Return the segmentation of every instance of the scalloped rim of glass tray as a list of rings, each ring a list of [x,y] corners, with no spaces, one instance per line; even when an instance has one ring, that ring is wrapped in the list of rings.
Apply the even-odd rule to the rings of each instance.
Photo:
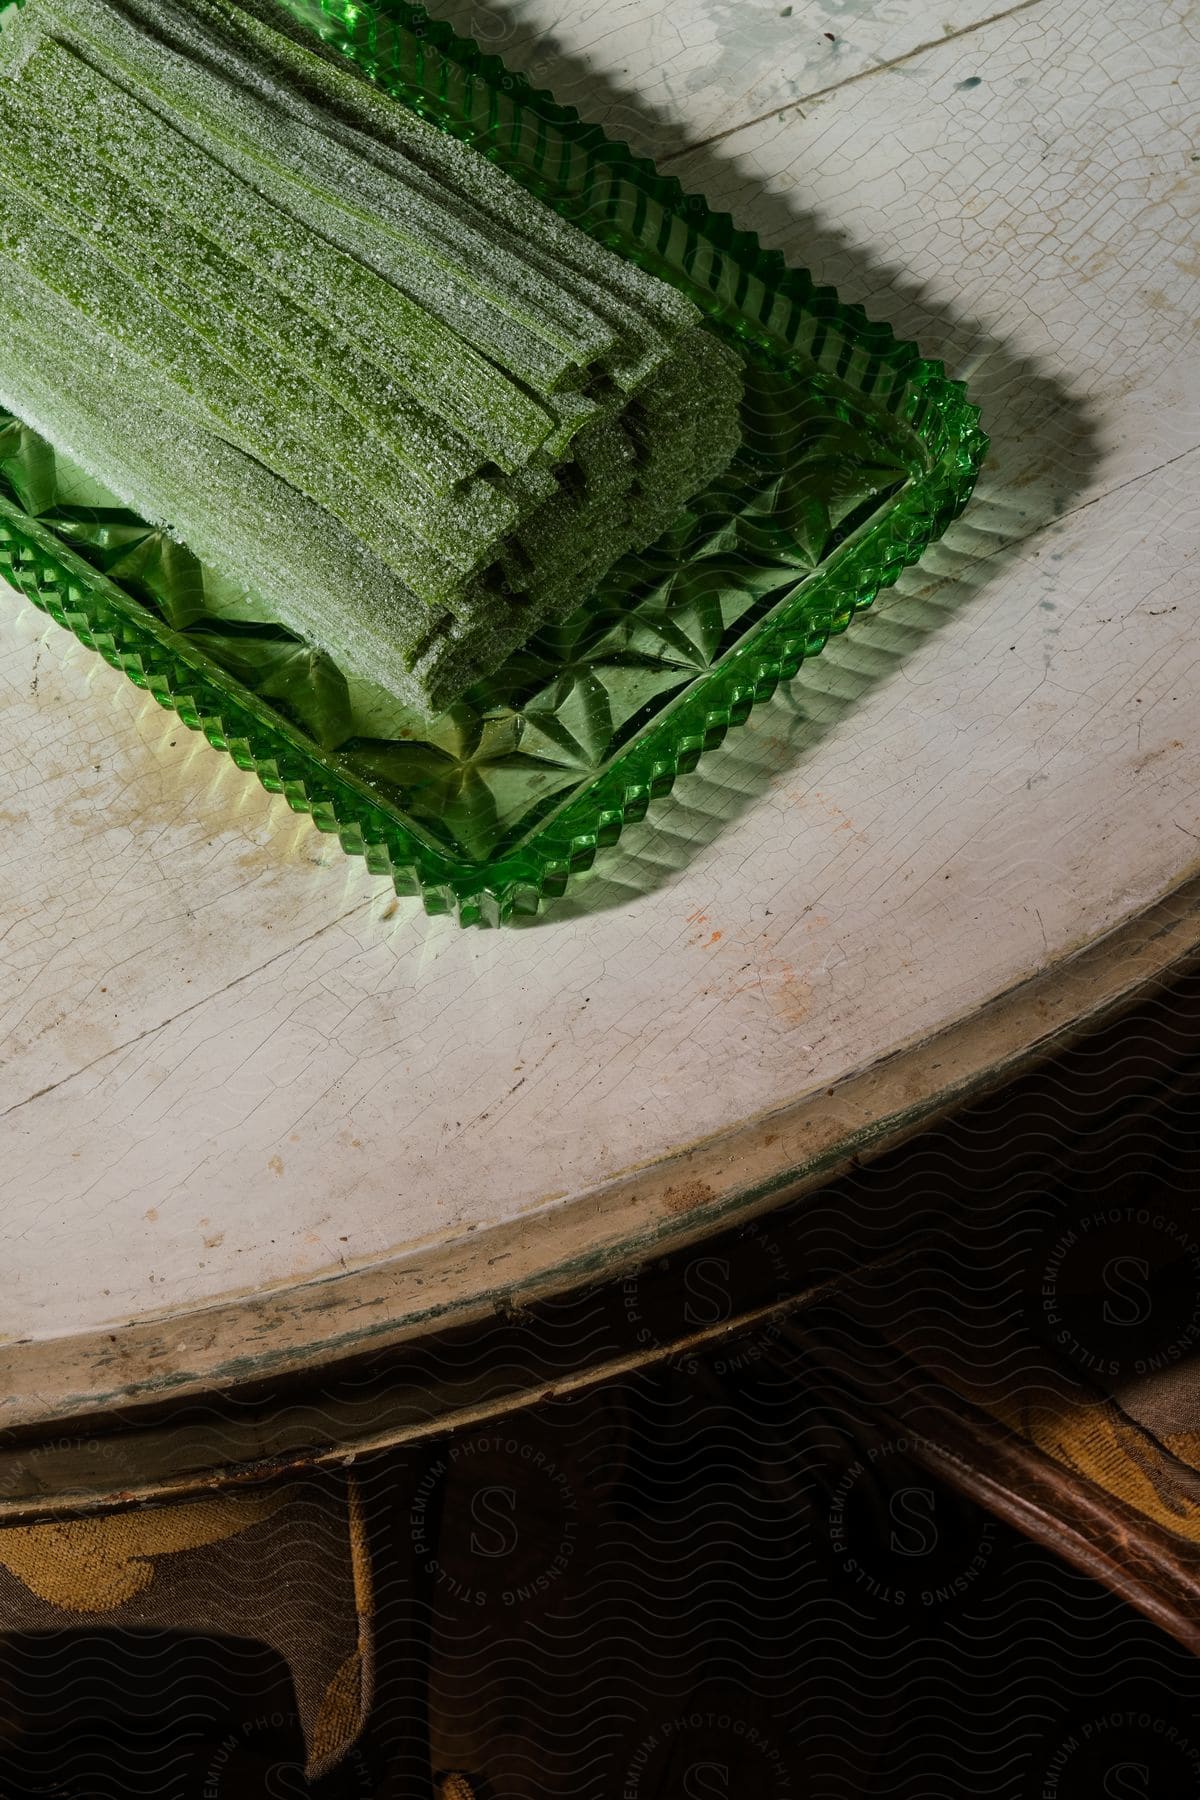
[[[818,593],[839,632],[934,541],[968,502],[988,445],[963,382],[948,380],[942,363],[921,358],[918,348],[794,268],[670,177],[520,75],[407,0],[388,0],[374,12],[482,81],[509,105],[531,106],[581,147],[609,149],[676,219],[685,214],[691,238],[705,237],[739,267],[849,340],[869,340],[871,357],[890,361],[905,403],[893,410],[920,439],[936,426],[945,440],[941,454],[926,473],[909,481],[895,501],[814,574],[798,577],[794,590],[715,665],[700,675],[521,848],[485,865],[457,862],[417,833],[332,752],[321,752],[248,689],[83,560],[33,517],[0,496],[0,570],[20,592],[180,717],[325,832],[336,833],[346,853],[363,857],[373,872],[389,875],[398,895],[419,896],[432,915],[456,911],[462,924],[498,924],[563,894],[571,875],[584,870],[685,773],[825,645],[829,631],[812,631],[811,613]],[[370,69],[357,46],[336,33],[344,21],[323,11],[323,39]],[[426,93],[421,110],[455,135],[478,142],[482,134],[437,111]],[[312,29],[303,0],[282,0],[293,17]],[[689,287],[690,296],[711,314],[718,309],[701,288]]]

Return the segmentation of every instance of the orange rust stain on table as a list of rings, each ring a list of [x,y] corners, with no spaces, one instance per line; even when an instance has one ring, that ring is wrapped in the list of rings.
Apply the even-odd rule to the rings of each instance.
[[[679,1215],[711,1202],[716,1198],[714,1191],[708,1183],[699,1179],[694,1179],[677,1186],[667,1186],[664,1197],[666,1209],[671,1215]]]

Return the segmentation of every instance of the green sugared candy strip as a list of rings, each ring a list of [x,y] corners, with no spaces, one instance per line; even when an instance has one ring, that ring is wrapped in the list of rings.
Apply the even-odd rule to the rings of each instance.
[[[521,352],[522,336],[535,338],[561,369],[585,366],[614,338],[610,330],[531,279],[521,263],[493,240],[346,151],[334,137],[292,117],[246,86],[236,86],[161,40],[158,7],[148,9],[141,29],[103,0],[36,0],[38,15],[86,44],[89,58],[169,110],[172,124],[194,141],[211,150],[274,203],[305,218],[338,245],[387,276],[455,328],[460,318],[484,318],[492,339],[486,353]]]
[[[167,405],[174,405],[276,471],[356,533],[404,579],[417,572],[422,596],[430,605],[455,601],[463,578],[441,553],[436,553],[382,500],[348,469],[321,455],[309,441],[281,430],[280,418],[289,416],[284,393],[268,405],[207,344],[121,276],[117,269],[80,240],[47,228],[43,217],[23,202],[13,189],[0,182],[0,247],[32,273],[45,292],[65,300],[79,319],[91,322],[110,342],[127,347],[141,366],[140,387],[153,380]],[[297,382],[291,416],[299,415],[307,398]],[[378,478],[367,464],[362,471],[369,482]],[[230,324],[228,338],[238,335]]]
[[[685,296],[597,243],[523,190],[490,161],[374,86],[339,52],[318,40],[275,0],[202,0],[203,10],[244,46],[244,54],[267,58],[318,105],[325,123],[346,121],[380,143],[399,148],[448,187],[472,199],[499,224],[516,224],[524,241],[534,240],[551,252],[559,269],[579,271],[637,307],[645,319],[674,330],[687,330],[699,320],[697,310]],[[150,20],[159,10],[159,0],[122,0],[129,9]]]
[[[317,128],[327,147],[331,139],[357,157],[365,181],[364,163],[374,164],[391,178],[382,191],[394,191],[394,184],[428,199],[433,219],[456,217],[471,231],[483,230],[495,243],[494,255],[518,254],[525,281],[535,271],[544,283],[532,289],[542,306],[565,292],[574,315],[605,321],[616,338],[602,362],[628,389],[638,386],[661,360],[666,344],[664,333],[695,322],[695,308],[671,289],[664,305],[655,285],[628,274],[622,260],[566,228],[548,208],[503,177],[493,189],[505,197],[506,217],[491,208],[480,211],[480,191],[468,195],[454,179],[462,148],[420,119],[396,132],[395,105],[385,101],[382,114],[393,128],[387,137],[370,130],[374,94],[346,64],[329,66],[312,47],[296,44],[279,29],[282,13],[270,24],[249,15],[246,6],[214,0],[124,0],[147,25],[180,45],[202,41],[207,57],[235,78],[239,76],[297,121]],[[654,292],[661,316],[637,302]],[[360,124],[347,124],[356,111],[365,114]],[[472,153],[468,168],[485,160]],[[273,81],[264,73],[275,65]],[[598,341],[593,356],[605,347]]]
[[[344,655],[343,636],[354,649],[347,660],[419,706],[425,695],[407,665],[429,639],[430,613],[352,533],[251,456],[177,415],[133,400],[124,407],[122,432],[112,430],[113,396],[136,378],[136,367],[115,344],[107,361],[89,348],[90,362],[80,354],[82,339],[65,329],[57,357],[29,327],[29,311],[22,303],[22,271],[4,266],[0,294],[0,397],[20,416],[91,472],[139,515],[177,531],[198,556],[259,596],[272,614]]]
[[[304,47],[281,12],[273,27],[256,0],[31,0],[0,40],[0,318],[0,395],[140,512],[262,598],[271,614],[422,711],[439,710],[542,625],[576,606],[618,557],[651,541],[728,460],[737,441],[738,360],[702,330],[692,304],[584,237],[478,156],[379,94],[322,47]],[[120,433],[112,432],[112,389],[129,395]]]
[[[122,433],[111,431],[112,392],[125,390],[137,376],[137,361],[119,347],[72,328],[70,313],[62,307],[56,356],[30,331],[29,278],[18,266],[0,268],[0,400],[55,442],[141,516],[169,525],[200,557],[260,597],[268,611],[325,648],[347,670],[384,685],[420,712],[438,713],[467,685],[488,673],[542,623],[579,603],[600,570],[583,571],[578,593],[560,583],[522,609],[504,608],[480,592],[468,619],[432,615],[357,539],[254,459],[170,411],[134,401],[124,407]]]
[[[175,225],[169,231],[139,195],[129,195],[121,178],[106,170],[105,200],[101,205],[89,175],[87,147],[77,144],[70,160],[55,156],[51,139],[37,156],[12,128],[25,122],[0,82],[0,121],[10,129],[0,140],[0,170],[25,153],[25,166],[41,178],[42,203],[49,197],[60,225],[77,216],[98,227],[92,244],[103,244],[105,257],[133,276],[142,290],[180,313],[228,361],[236,344],[227,320],[241,316],[249,333],[262,332],[316,384],[344,386],[354,359],[316,327],[317,347],[307,340],[309,322],[301,316],[289,338],[280,328],[287,321],[271,293],[256,292],[257,278],[247,271],[247,292],[240,292],[223,253],[206,241],[199,252],[193,239]],[[448,545],[447,560],[458,573],[467,573],[489,555],[489,545],[515,527],[526,509],[520,490],[478,481],[447,499],[436,500],[404,478],[378,445],[373,453],[367,439],[362,460],[377,482],[376,491],[431,548]],[[348,400],[369,428],[374,423],[361,393]],[[413,568],[399,570],[422,592],[425,578]],[[324,427],[319,418],[309,440],[319,447]],[[301,423],[306,404],[302,401],[292,425]],[[333,387],[334,400],[347,398]],[[181,291],[186,280],[194,291]]]
[[[617,335],[621,362],[637,361],[632,344],[642,334],[641,356],[651,350],[655,327],[668,319],[673,327],[695,319],[690,303],[669,291],[665,303],[656,286],[626,276],[619,259],[597,245],[578,246],[572,228],[562,231],[550,209],[519,191],[503,176],[496,191],[504,195],[508,218],[501,217],[493,205],[481,209],[479,191],[469,195],[451,173],[459,147],[414,115],[412,127],[395,119],[395,105],[385,100],[379,114],[391,127],[383,133],[371,128],[374,93],[345,62],[330,64],[315,41],[300,43],[283,28],[290,22],[280,7],[267,18],[239,0],[121,0],[125,8],[166,39],[185,47],[202,42],[207,59],[330,139],[381,168],[408,191],[427,195],[437,220],[451,213],[471,229],[482,227],[502,254],[512,250],[519,259],[518,282],[536,267],[549,277],[552,290],[570,295],[576,314],[606,320]],[[659,304],[659,313],[632,305],[621,296],[625,289],[640,296],[653,291]]]
[[[161,45],[148,41],[134,69],[129,23],[100,0],[41,0],[41,10],[83,28],[84,38],[104,38],[110,56],[116,44],[119,69],[123,69],[127,79],[148,81],[156,71],[160,91],[165,69],[174,85],[174,99],[191,101],[193,114],[207,105],[210,128],[213,115],[213,83],[206,84],[203,95],[196,92],[196,73]],[[378,239],[379,221],[363,214],[363,208],[354,207],[352,216],[346,217],[345,185],[341,193],[342,213],[339,217],[328,196],[307,191],[307,175],[297,189],[295,167],[289,172],[280,168],[280,177],[288,184],[284,190],[291,204],[298,201],[308,208],[312,223],[327,236],[345,233],[349,224],[354,227],[350,240],[359,256],[374,253],[397,281],[413,281],[413,258],[401,258],[401,267],[396,265],[395,246],[389,252],[386,241]],[[244,93],[233,95],[226,89],[221,95],[218,140],[209,147],[238,165],[244,174],[263,179],[263,145],[271,136],[270,126],[279,122],[269,117],[269,109],[260,106],[255,115],[253,97]],[[424,298],[438,301],[458,325],[463,323],[457,304],[470,295],[453,294],[454,305],[450,305],[446,283],[439,279],[433,296],[426,290]],[[327,138],[317,135],[311,145],[318,161],[335,153]],[[609,278],[625,271],[620,259],[594,247],[607,260]],[[521,196],[535,220],[548,211],[540,203]],[[638,353],[640,374],[644,374],[647,364],[644,346]],[[556,219],[555,226],[567,232],[569,241],[579,235]],[[241,148],[230,135],[236,124],[241,128]],[[677,297],[689,318],[695,318],[694,309]],[[196,117],[183,121],[187,130],[196,131]],[[512,343],[511,320],[502,336]],[[374,232],[376,241],[369,247],[363,240]],[[549,385],[561,378],[561,371],[551,376]],[[487,348],[496,350],[495,332]],[[394,194],[396,182],[384,186]],[[531,249],[528,260],[536,260],[536,253]],[[315,138],[310,131],[307,142]]]
[[[349,350],[311,328],[320,345],[317,368],[309,350],[308,371],[326,383],[365,355],[372,367],[407,376],[398,403],[420,458],[419,425],[403,398],[427,366],[445,390],[456,349],[473,361],[470,394],[462,394],[462,381],[443,393],[443,418],[461,418],[481,449],[509,471],[532,455],[552,463],[568,452],[575,431],[597,412],[596,402],[581,392],[562,391],[537,401],[381,279],[291,220],[175,133],[161,120],[52,40],[45,40],[23,64],[19,80],[5,85],[19,95],[28,90],[44,107],[47,132],[40,168],[48,192],[69,179],[74,186],[98,161],[113,172],[102,184],[131,194],[122,170],[137,174],[137,194],[175,221],[180,249],[201,233],[228,270],[227,246],[216,239],[216,229],[229,238],[228,249],[248,270],[250,323],[279,324],[281,312],[297,329],[296,303],[320,326],[328,321],[343,329],[356,318],[358,334]],[[415,344],[420,368],[410,374],[415,333],[385,335],[390,302],[397,302],[402,331],[425,319],[432,329],[432,342]],[[479,422],[492,400],[501,426],[485,438]],[[85,119],[88,102],[94,110],[92,147],[72,118]],[[70,165],[57,170],[59,138],[72,143]],[[480,462],[462,458],[459,479]],[[264,281],[281,292],[281,303],[264,290]],[[49,124],[50,109],[58,106],[56,127]],[[512,423],[525,430],[518,444]]]
[[[582,433],[576,443],[572,478],[562,483],[557,494],[515,533],[516,544],[535,582],[557,575],[565,564],[578,560],[597,530],[618,535],[622,532],[634,473],[632,448],[619,425],[603,420]]]
[[[425,405],[456,426],[504,469],[518,466],[547,440],[554,423],[546,408],[430,314],[368,268],[304,228],[179,135],[161,118],[52,39],[45,39],[22,66],[16,87],[53,109],[60,133],[77,146],[81,132],[74,119],[91,132],[94,154],[176,218],[203,233],[251,269],[263,270],[280,293],[325,325],[353,338],[358,348]]]
[[[150,296],[181,319],[251,381],[267,384],[275,371],[300,375],[377,437],[384,491],[394,491],[417,529],[438,531],[446,518],[444,500],[473,476],[482,460],[472,445],[389,380],[377,366],[270,287],[256,271],[234,261],[215,243],[170,216],[93,155],[86,142],[49,127],[43,112],[23,104],[22,84],[0,83],[0,169],[60,226],[81,237]],[[316,441],[334,442],[327,406],[313,422]],[[258,365],[250,369],[237,359],[239,346]]]
[[[520,609],[506,608],[479,592],[468,617],[433,616],[354,535],[257,461],[186,419],[141,401],[123,406],[123,431],[112,432],[113,394],[130,392],[140,371],[133,354],[75,325],[65,306],[60,309],[57,356],[47,353],[45,335],[30,334],[29,277],[15,265],[0,271],[0,399],[92,472],[141,516],[168,526],[202,558],[260,597],[267,611],[327,650],[343,668],[384,685],[421,713],[436,713],[494,668],[538,627],[575,609],[611,560],[599,564],[595,552],[574,575],[547,584]],[[687,491],[663,497],[667,524]],[[713,456],[727,460],[729,443]]]
[[[0,31],[0,70],[17,71],[28,48],[48,30],[117,86],[124,84],[150,109],[155,109],[188,144],[218,161],[270,205],[282,183],[295,210],[286,216],[378,276],[381,272],[363,255],[362,232],[354,216],[321,191],[292,180],[265,160],[254,136],[262,115],[252,96],[240,95],[207,77],[148,38],[98,0],[70,0],[69,12],[62,0],[32,0]],[[403,297],[459,336],[465,345],[522,381],[536,394],[576,382],[577,370],[569,359],[502,313],[413,259],[402,281],[391,282]],[[198,120],[197,106],[207,109]]]

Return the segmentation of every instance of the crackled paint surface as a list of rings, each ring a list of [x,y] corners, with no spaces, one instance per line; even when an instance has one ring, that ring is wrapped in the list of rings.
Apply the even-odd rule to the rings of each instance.
[[[911,57],[923,43],[966,35],[1005,8],[989,0],[951,0],[933,11],[907,0],[689,0],[668,6],[657,0],[583,0],[568,8],[548,0],[513,0],[513,4],[479,4],[474,0],[442,0],[438,14],[594,120],[662,163],[685,147],[737,129],[775,109],[785,109],[874,69]]]
[[[538,1244],[605,1179],[809,1093],[936,1029],[1139,911],[1195,865],[1200,835],[1192,744],[1200,675],[1191,613],[1200,428],[1194,296],[1200,169],[1192,133],[1200,29],[1191,6],[1045,0],[1012,9],[949,7],[945,40],[923,50],[934,14],[909,4],[797,5],[778,29],[812,29],[813,54],[775,50],[765,7],[739,43],[723,5],[516,8],[516,51],[541,24],[546,75],[564,97],[621,126],[621,102],[682,177],[971,380],[996,447],[973,507],[921,568],[762,711],[567,898],[531,928],[479,936],[421,916],[31,608],[0,609],[0,933],[0,1198],[6,1276],[0,1332],[41,1338],[292,1281],[520,1218]],[[818,41],[827,29],[865,46],[850,78],[809,107],[784,92],[839,80]],[[744,86],[725,63],[718,96],[705,71],[745,52]]]

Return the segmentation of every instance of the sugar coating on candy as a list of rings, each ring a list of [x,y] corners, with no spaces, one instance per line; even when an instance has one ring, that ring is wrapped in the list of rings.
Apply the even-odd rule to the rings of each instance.
[[[319,101],[383,143],[400,146],[440,176],[453,172],[446,178],[499,219],[521,219],[527,235],[554,247],[562,266],[589,273],[630,298],[649,316],[685,328],[697,321],[697,310],[681,293],[605,249],[527,193],[489,161],[373,86],[336,51],[318,40],[273,0],[221,0],[206,11],[220,13],[229,31],[251,41]],[[158,0],[133,0],[142,16],[152,16]]]
[[[135,509],[262,600],[273,616],[422,712],[439,711],[544,624],[577,607],[619,557],[652,541],[737,449],[741,367],[683,296],[594,243],[477,154],[387,98],[265,0],[30,0],[0,41],[0,397]],[[121,394],[121,431],[113,431],[114,394]]]
[[[160,22],[155,8],[143,32],[104,0],[37,0],[39,10],[98,66],[119,77],[165,112],[184,135],[211,151],[252,186],[386,277],[457,330],[469,331],[482,350],[531,380],[561,379],[599,347],[594,328],[569,347],[566,325],[533,303],[514,298],[494,276],[497,264],[492,238],[471,234],[466,250],[453,248],[454,222],[447,208],[436,208],[396,180],[380,179],[369,163],[346,152],[334,136],[313,129],[290,114],[285,91],[267,88],[281,104],[271,105],[264,94],[225,79],[150,34]]]
[[[123,281],[119,270],[90,245],[47,226],[6,182],[7,171],[0,165],[0,246],[33,274],[46,293],[66,300],[79,319],[86,319],[110,340],[129,349],[146,372],[135,379],[143,383],[153,379],[162,399],[199,417],[215,432],[278,471],[310,498],[318,501],[372,547],[431,604],[442,603],[459,584],[460,542],[435,551],[410,527],[370,454],[354,469],[355,446],[363,436],[333,404],[325,405],[227,317],[223,323],[223,358],[210,341],[133,284]],[[324,450],[302,431],[316,416],[328,433],[329,448]],[[245,378],[257,361],[258,386]],[[36,297],[31,299],[31,317],[40,316]]]
[[[212,0],[126,0],[130,8],[162,35],[181,45],[201,45],[214,64],[246,81],[259,93],[356,155],[364,179],[371,164],[431,200],[433,220],[445,222],[450,211],[472,235],[484,218],[491,224],[492,275],[506,269],[514,292],[533,292],[542,308],[556,305],[544,288],[528,281],[534,268],[549,269],[552,290],[566,286],[575,305],[557,313],[568,321],[607,319],[612,331],[625,330],[619,360],[628,362],[633,338],[652,329],[650,319],[620,298],[619,288],[637,289],[611,252],[546,257],[546,235],[560,243],[579,234],[559,231],[555,215],[502,176],[500,185],[510,217],[518,217],[524,228],[519,235],[509,235],[504,216],[493,207],[480,212],[479,195],[469,199],[462,188],[444,178],[444,166],[453,159],[452,140],[417,119],[415,132],[402,131],[402,149],[394,131],[378,134],[370,129],[370,115],[351,125],[345,116],[363,103],[363,84],[344,67],[328,67],[313,45],[299,45],[281,31],[279,15],[267,23],[244,5]],[[695,312],[680,296],[666,302],[679,318]],[[394,107],[385,101],[382,115],[395,128]],[[517,261],[510,260],[509,244],[516,247]]]
[[[294,306],[254,269],[237,264],[215,242],[167,214],[95,157],[86,143],[70,141],[65,155],[63,135],[26,113],[0,83],[0,169],[57,224],[89,239],[97,251],[151,296],[199,331],[237,368],[234,339],[224,337],[227,320],[249,335],[249,356],[261,355],[264,379],[280,358],[382,440],[379,454],[401,459],[404,468],[385,470],[419,529],[426,516],[438,530],[446,513],[438,498],[452,493],[478,469],[482,460],[470,443],[408,395],[354,347]],[[241,371],[257,380],[259,370]]]
[[[696,321],[695,308],[669,288],[664,303],[657,292],[665,285],[631,273],[620,258],[584,239],[537,200],[525,194],[505,177],[468,197],[440,170],[425,166],[431,157],[448,165],[459,147],[423,121],[416,120],[420,157],[407,132],[403,149],[397,149],[394,134],[371,132],[369,116],[353,127],[342,117],[348,90],[361,101],[363,84],[343,69],[330,70],[339,116],[322,113],[309,96],[320,93],[325,67],[312,48],[291,44],[279,29],[279,16],[267,31],[246,16],[250,8],[189,0],[186,8],[156,0],[152,6],[133,3],[161,31],[171,26],[174,40],[186,42],[202,7],[211,21],[203,40],[225,69],[242,71],[258,93],[289,109],[293,117],[318,122],[321,133],[430,199],[437,218],[452,208],[457,218],[492,230],[494,243],[517,244],[525,271],[539,271],[570,296],[576,316],[595,316],[618,335],[603,364],[630,390],[648,375],[662,354],[664,318],[672,327]],[[271,55],[300,91],[285,81],[272,84],[262,67],[236,51],[237,38],[247,36],[264,58]],[[504,210],[483,203],[493,190],[504,198]],[[395,108],[385,101],[382,116],[391,123]],[[513,219],[525,227],[519,236],[512,231]],[[646,296],[659,300],[659,318]],[[490,166],[471,151],[470,161]]]
[[[258,462],[171,412],[136,402],[127,405],[128,431],[112,432],[112,393],[123,390],[134,368],[114,344],[107,359],[85,343],[89,361],[80,353],[80,342],[64,330],[57,357],[30,331],[20,271],[4,266],[0,292],[0,399],[140,513],[176,530],[196,553],[260,596],[282,618],[290,614],[296,628],[320,641],[328,618],[349,609],[360,660],[403,697],[421,700],[405,665],[405,650],[428,637],[430,614],[355,537]]]
[[[547,408],[400,291],[266,201],[116,84],[101,78],[66,47],[43,38],[20,68],[20,92],[53,108],[58,131],[76,153],[86,133],[92,154],[179,220],[217,242],[251,269],[260,269],[281,294],[348,338],[409,392],[472,438],[486,455],[509,467],[544,443],[554,422]]]
[[[358,365],[354,355],[300,319],[300,341],[295,340],[297,321],[292,319],[292,337],[283,331],[289,309],[251,276],[246,296],[239,294],[219,251],[206,243],[200,250],[187,234],[163,231],[162,221],[136,197],[125,197],[115,216],[97,208],[94,193],[83,180],[87,152],[79,146],[68,164],[56,165],[48,150],[42,161],[43,192],[56,200],[49,213],[60,225],[76,217],[96,226],[105,257],[132,275],[142,289],[170,302],[173,294],[179,314],[194,326],[209,314],[209,344],[229,360],[233,337],[222,337],[222,303],[234,317],[245,299],[252,303],[244,315],[250,333],[259,333],[297,359],[318,386],[327,386],[334,399],[346,398],[342,390]],[[472,567],[482,551],[469,552],[472,540],[489,540],[515,526],[520,513],[519,497],[480,479],[442,499],[420,489],[403,470],[397,470],[380,445],[371,467],[388,500],[429,545],[447,541],[451,563],[464,569]],[[12,160],[20,164],[24,147],[11,132],[0,140],[0,180]],[[352,388],[348,403],[368,428],[372,425],[369,402]],[[6,122],[10,108],[0,90],[0,122]],[[316,421],[316,442],[320,442],[325,428],[320,417]],[[183,291],[183,276],[190,278],[193,293]],[[198,278],[190,263],[199,253]],[[27,166],[38,167],[37,157],[26,157]],[[137,226],[135,231],[114,229],[121,224]],[[390,396],[385,392],[381,399],[386,412]],[[318,332],[316,352],[310,339]]]

